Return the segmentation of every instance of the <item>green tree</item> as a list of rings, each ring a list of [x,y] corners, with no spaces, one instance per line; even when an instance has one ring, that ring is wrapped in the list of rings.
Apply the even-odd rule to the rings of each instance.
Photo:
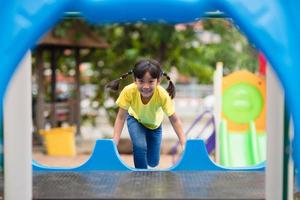
[[[208,19],[192,24],[187,24],[183,30],[178,30],[174,25],[166,24],[142,24],[144,23],[101,25],[103,26],[89,25],[90,28],[109,43],[110,48],[103,50],[96,50],[91,53],[87,60],[92,66],[93,74],[90,80],[92,84],[96,84],[98,89],[97,95],[94,100],[98,102],[99,107],[105,107],[111,119],[115,118],[116,111],[114,107],[104,105],[107,97],[104,91],[105,84],[130,70],[138,59],[145,58],[154,58],[161,62],[164,71],[168,72],[172,66],[176,67],[180,73],[193,77],[200,83],[212,83],[212,77],[215,67],[216,62],[221,61],[224,63],[224,70],[228,72],[238,69],[248,69],[254,72],[257,68],[257,52],[248,41],[230,21],[219,19]],[[68,57],[62,57],[59,59],[61,71],[66,72],[74,66],[74,61]],[[68,28],[75,20],[67,20],[58,25],[57,34],[65,34],[64,29]],[[204,33],[211,35],[219,39],[216,41],[210,42],[206,42],[201,39]],[[132,81],[130,78],[122,83],[124,85]],[[109,94],[114,98],[119,94]],[[81,37],[79,32],[78,37]]]

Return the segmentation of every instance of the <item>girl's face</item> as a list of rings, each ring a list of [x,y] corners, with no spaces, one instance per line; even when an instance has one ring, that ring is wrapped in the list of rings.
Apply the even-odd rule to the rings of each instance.
[[[135,81],[136,85],[137,83],[137,87],[139,91],[140,92],[142,97],[146,99],[151,98],[157,85],[159,84],[159,80],[155,78],[152,78],[149,72],[146,72],[143,78],[142,79],[136,78]]]

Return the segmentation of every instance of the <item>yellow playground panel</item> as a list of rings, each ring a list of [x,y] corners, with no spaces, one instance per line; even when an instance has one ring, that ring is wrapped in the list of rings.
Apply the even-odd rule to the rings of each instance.
[[[47,152],[48,155],[53,156],[75,156],[76,154],[75,140],[75,136],[76,128],[71,126],[72,127],[66,127],[52,128],[48,130],[40,130],[40,134],[43,135],[44,140],[44,144],[46,148]]]

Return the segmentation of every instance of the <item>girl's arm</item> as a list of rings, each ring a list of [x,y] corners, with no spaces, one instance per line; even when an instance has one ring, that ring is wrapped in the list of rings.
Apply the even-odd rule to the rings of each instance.
[[[174,114],[169,117],[169,119],[173,127],[173,128],[177,135],[179,139],[181,145],[183,149],[184,149],[186,141],[186,138],[184,132],[183,134],[182,124],[180,119],[176,114],[175,112]]]
[[[120,138],[123,128],[127,115],[127,110],[121,108],[120,107],[115,121],[114,128],[113,138],[111,138],[115,141],[116,145],[118,145]]]

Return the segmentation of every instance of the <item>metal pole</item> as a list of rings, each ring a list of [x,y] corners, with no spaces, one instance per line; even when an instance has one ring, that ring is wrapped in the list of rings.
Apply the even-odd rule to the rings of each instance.
[[[4,178],[4,199],[11,200],[16,200],[20,199],[25,200],[32,200],[32,123],[32,115],[31,82],[31,54],[27,53],[17,70],[8,87],[4,103]]]
[[[267,107],[267,149],[266,172],[266,200],[282,200],[283,188],[283,157],[284,139],[283,135],[284,127],[284,97],[283,90],[278,80],[274,71],[268,66],[267,71],[267,99],[266,103]]]

